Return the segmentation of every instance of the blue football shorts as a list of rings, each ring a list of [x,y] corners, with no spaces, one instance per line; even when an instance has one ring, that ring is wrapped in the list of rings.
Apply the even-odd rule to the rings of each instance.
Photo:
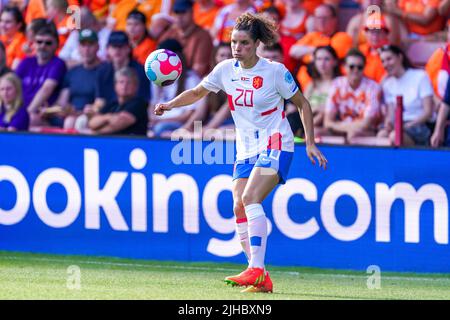
[[[278,174],[279,178],[279,184],[285,184],[294,152],[275,150],[269,150],[264,151],[258,155],[254,157],[243,160],[239,160],[235,161],[233,175],[233,180],[241,178],[249,178],[252,171],[254,167],[271,168],[275,170]]]

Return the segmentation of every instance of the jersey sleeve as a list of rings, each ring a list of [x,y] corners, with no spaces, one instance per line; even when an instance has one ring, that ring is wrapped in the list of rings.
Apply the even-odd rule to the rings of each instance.
[[[299,89],[292,75],[283,64],[277,64],[277,71],[275,75],[275,86],[278,93],[286,100],[290,99]]]
[[[222,80],[222,76],[224,64],[223,62],[215,66],[215,68],[202,80],[200,84],[206,89],[215,93],[220,92],[218,91],[223,90],[225,91]]]

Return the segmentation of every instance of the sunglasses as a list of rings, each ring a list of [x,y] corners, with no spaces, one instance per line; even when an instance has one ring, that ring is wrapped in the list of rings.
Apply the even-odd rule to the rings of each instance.
[[[36,40],[36,44],[38,45],[42,45],[43,44],[47,46],[50,46],[54,44],[54,42],[50,40],[45,41],[43,40]]]
[[[352,65],[348,65],[348,67],[350,70],[354,70],[356,69],[360,71],[362,71],[364,67],[363,65],[356,65],[350,64]]]

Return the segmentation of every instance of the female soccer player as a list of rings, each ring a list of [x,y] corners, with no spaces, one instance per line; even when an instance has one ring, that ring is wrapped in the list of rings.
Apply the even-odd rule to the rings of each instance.
[[[218,64],[208,76],[195,88],[182,93],[169,102],[155,105],[155,114],[160,115],[174,108],[192,104],[206,95],[211,91],[216,93],[220,90],[225,91],[228,97],[229,104],[236,127],[236,141],[237,153],[233,176],[233,197],[237,231],[250,266],[238,275],[224,278],[228,284],[248,287],[242,292],[273,292],[272,282],[264,265],[267,236],[267,220],[261,203],[277,184],[285,184],[294,150],[293,135],[283,109],[284,100],[288,99],[298,107],[305,128],[306,150],[308,156],[313,164],[318,160],[321,167],[326,168],[327,160],[318,149],[314,142],[313,120],[311,108],[308,102],[299,91],[292,76],[283,64],[267,60],[258,56],[256,51],[261,42],[265,44],[272,43],[276,38],[276,27],[272,22],[258,15],[244,13],[238,19],[232,33],[231,45],[233,57]]]

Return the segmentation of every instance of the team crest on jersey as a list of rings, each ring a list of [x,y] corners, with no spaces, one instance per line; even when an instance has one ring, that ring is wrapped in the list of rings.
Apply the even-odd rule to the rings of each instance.
[[[253,82],[252,84],[255,89],[258,89],[262,87],[263,85],[263,78],[259,76],[257,76],[253,78]]]

